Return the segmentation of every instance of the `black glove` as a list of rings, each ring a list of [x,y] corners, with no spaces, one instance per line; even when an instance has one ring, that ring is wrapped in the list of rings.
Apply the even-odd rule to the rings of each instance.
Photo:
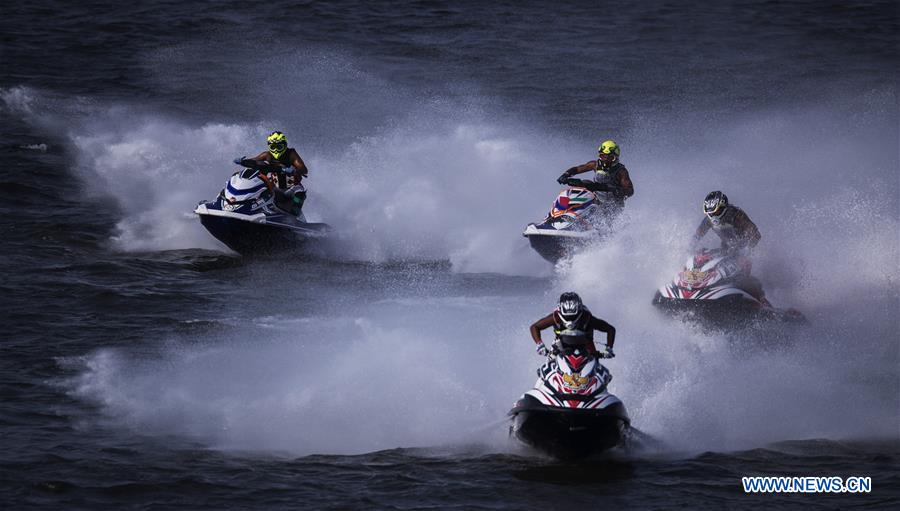
[[[562,175],[561,174],[557,180],[557,182],[561,185],[566,185],[569,178],[569,174],[565,171]]]

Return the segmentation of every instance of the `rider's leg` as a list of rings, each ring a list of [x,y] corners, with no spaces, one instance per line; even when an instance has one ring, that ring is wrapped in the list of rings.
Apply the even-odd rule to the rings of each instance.
[[[757,277],[747,275],[742,281],[742,287],[750,294],[756,298],[765,306],[771,306],[771,303],[767,299],[761,283]]]
[[[291,213],[300,217],[302,214],[302,208],[306,198],[306,191],[304,187],[298,184],[291,187],[285,193],[290,200],[290,209]]]

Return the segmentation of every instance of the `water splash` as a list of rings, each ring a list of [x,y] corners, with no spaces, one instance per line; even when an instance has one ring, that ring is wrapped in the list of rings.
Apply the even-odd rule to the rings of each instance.
[[[137,358],[125,351],[107,349],[86,357],[80,378],[70,384],[73,394],[99,403],[113,421],[147,432],[192,435],[219,446],[315,452],[348,452],[466,440],[470,427],[494,421],[533,380],[534,356],[525,331],[528,324],[550,308],[559,291],[578,290],[592,309],[619,328],[612,390],[625,400],[638,426],[681,448],[732,449],[788,438],[896,435],[898,270],[897,123],[889,98],[876,94],[822,107],[792,106],[709,126],[700,115],[679,120],[658,120],[626,136],[622,158],[631,170],[637,190],[618,235],[558,266],[554,282],[542,294],[521,295],[497,300],[431,296],[431,289],[410,292],[411,302],[371,300],[363,289],[344,316],[299,315],[213,337],[200,346],[176,338],[152,359]],[[404,113],[378,125],[361,126],[350,145],[313,144],[301,150],[311,167],[309,212],[350,234],[355,258],[371,261],[448,258],[456,270],[532,274],[550,271],[519,238],[523,225],[542,216],[557,188],[552,181],[558,171],[590,157],[590,140],[565,140],[502,118],[485,108],[421,101],[404,105]],[[213,242],[187,212],[198,199],[212,197],[229,172],[222,162],[253,151],[273,122],[197,125],[158,114],[136,114],[128,107],[87,105],[73,99],[69,109],[87,114],[73,121],[54,117],[47,105],[60,105],[37,92],[19,89],[2,94],[7,108],[68,135],[87,187],[119,198],[123,213],[115,243],[123,250],[207,246]],[[711,189],[721,189],[748,212],[764,233],[754,266],[775,305],[797,307],[811,319],[811,328],[787,333],[791,341],[778,350],[757,349],[760,332],[735,339],[657,316],[649,303],[653,293],[681,265],[685,244],[699,218],[699,201]],[[343,304],[349,289],[305,289]],[[381,284],[404,278],[403,270],[374,277]],[[310,328],[321,323],[344,325],[337,330]],[[475,285],[480,295],[492,296],[494,289]],[[264,345],[257,342],[259,328],[268,329]]]

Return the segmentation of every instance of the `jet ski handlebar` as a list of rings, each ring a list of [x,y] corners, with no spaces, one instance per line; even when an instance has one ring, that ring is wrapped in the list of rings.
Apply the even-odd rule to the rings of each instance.
[[[565,185],[572,187],[578,187],[585,188],[593,192],[601,192],[612,191],[610,186],[608,184],[574,178],[570,178],[566,180]]]
[[[265,172],[283,172],[289,166],[278,163],[273,163],[246,158],[243,157],[234,159],[234,163],[243,167],[251,169],[258,170]]]

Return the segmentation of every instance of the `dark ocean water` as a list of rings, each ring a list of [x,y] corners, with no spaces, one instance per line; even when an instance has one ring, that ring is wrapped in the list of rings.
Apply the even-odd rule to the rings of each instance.
[[[5,509],[182,508],[436,509],[615,508],[900,508],[900,370],[898,366],[898,130],[897,81],[900,16],[896,2],[727,2],[706,6],[657,1],[632,5],[579,2],[553,8],[542,2],[295,2],[158,2],[136,4],[32,2],[5,7],[0,22],[0,141],[0,255],[0,354],[0,507]],[[796,352],[738,359],[697,343],[690,358],[718,357],[705,365],[674,363],[671,385],[689,384],[698,372],[773,365],[760,386],[777,395],[763,406],[725,388],[673,416],[661,398],[642,400],[629,375],[661,393],[670,345],[641,339],[642,321],[625,319],[613,372],[637,422],[669,447],[571,465],[548,460],[500,441],[506,407],[531,383],[534,361],[525,326],[551,305],[555,293],[606,262],[588,256],[553,274],[527,258],[494,260],[506,245],[456,243],[459,236],[478,237],[480,221],[471,229],[447,231],[442,219],[466,209],[469,186],[497,184],[489,174],[451,176],[430,190],[447,209],[395,215],[392,203],[375,203],[343,220],[392,239],[334,259],[275,258],[247,261],[228,253],[182,219],[197,200],[211,197],[229,170],[188,181],[174,181],[174,169],[224,165],[273,125],[284,126],[321,175],[361,168],[375,191],[401,188],[446,161],[492,170],[490,147],[548,150],[520,157],[556,165],[545,177],[591,157],[596,138],[615,135],[631,160],[645,163],[632,208],[642,211],[697,199],[665,193],[672,173],[703,189],[725,168],[759,169],[777,160],[789,170],[760,187],[758,210],[777,210],[785,201],[818,224],[829,222],[870,257],[836,285],[816,276],[817,259],[800,268],[807,295],[807,315],[837,337],[797,341]],[[871,476],[874,491],[856,495],[744,495],[739,478],[747,475]],[[505,169],[499,177],[517,197],[490,199],[513,211],[523,197],[544,205],[520,184],[536,174]],[[862,226],[823,181],[852,190],[848,204],[880,204]],[[772,135],[785,145],[710,149],[723,133],[743,140]],[[620,302],[599,285],[605,311],[648,303],[653,287]],[[148,204],[186,189],[184,207],[167,217]],[[468,127],[482,123],[498,133],[466,146]],[[485,206],[483,230],[506,221],[502,211]],[[394,218],[403,228],[368,227],[366,217]],[[685,171],[710,153],[710,169],[696,167],[699,184]],[[129,151],[124,163],[102,148],[117,145]],[[821,295],[845,293],[851,298],[836,305]],[[798,161],[840,162],[837,170]],[[841,365],[816,367],[824,358],[842,358]],[[869,284],[861,295],[841,282]],[[339,185],[322,177],[312,191]],[[775,286],[776,298],[798,296]],[[398,171],[389,162],[415,159]],[[512,226],[536,219],[512,216]]]

